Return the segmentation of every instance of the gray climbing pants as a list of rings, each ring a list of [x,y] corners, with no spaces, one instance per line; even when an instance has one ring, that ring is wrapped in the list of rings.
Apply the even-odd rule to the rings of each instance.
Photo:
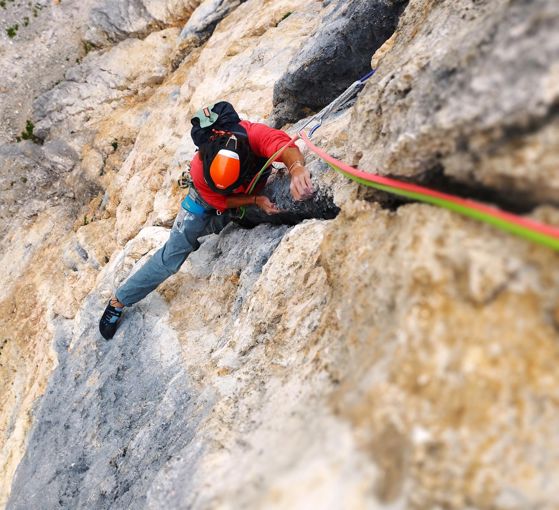
[[[233,219],[231,214],[227,211],[223,214],[217,214],[216,210],[206,204],[192,188],[183,202],[170,232],[169,239],[153,256],[116,291],[116,298],[125,305],[129,306],[141,300],[169,277],[177,272],[189,254],[200,246],[198,239],[212,233],[218,233]]]

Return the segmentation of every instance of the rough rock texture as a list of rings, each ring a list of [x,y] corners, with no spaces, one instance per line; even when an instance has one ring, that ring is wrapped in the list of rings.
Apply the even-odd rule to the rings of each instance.
[[[89,22],[89,27],[85,35],[85,41],[97,47],[102,46],[129,38],[143,38],[153,31],[164,28],[169,25],[177,25],[183,20],[187,19],[200,4],[200,0],[175,1],[159,0],[105,0],[102,4],[92,10]]]
[[[211,36],[217,25],[223,19],[233,10],[241,4],[244,0],[207,0],[200,3],[199,7],[197,8],[184,26],[180,34],[180,38],[183,48],[197,46],[204,42]]]
[[[136,318],[129,333],[134,340],[121,345],[96,342],[96,322],[91,314],[84,314],[83,322],[59,321],[54,333],[59,365],[37,412],[42,416],[41,425],[34,430],[31,441],[37,444],[33,455],[26,457],[20,468],[24,475],[14,487],[10,508],[141,508],[154,476],[162,466],[190,441],[199,420],[211,403],[211,394],[207,396],[207,405],[202,404],[203,396],[198,395],[193,399],[181,358],[180,343],[170,340],[174,333],[157,318],[146,317],[139,308],[134,314]],[[70,351],[67,343],[72,337],[72,328],[83,328]],[[90,312],[100,313],[97,296],[92,296],[86,301],[92,305]],[[150,312],[159,310],[155,299]],[[38,482],[29,487],[29,476]],[[145,339],[159,337],[159,344]],[[134,379],[135,383],[131,389],[127,381]],[[46,464],[39,460],[47,457],[50,461]]]
[[[69,0],[62,2],[56,2],[49,0],[36,0],[32,3],[6,0],[0,8],[0,74],[2,78],[0,85],[0,143],[15,142],[17,136],[26,131],[27,121],[32,121],[32,101],[40,94],[51,88],[63,79],[64,73],[85,55],[87,47],[82,44],[82,31],[87,22],[91,7],[97,0]]]
[[[313,47],[312,34],[346,22],[342,3],[293,0],[177,4],[171,1],[94,5],[115,21],[115,34],[66,72],[65,79],[35,102],[47,138],[42,147],[24,141],[0,150],[15,175],[1,173],[2,195],[18,220],[6,223],[0,256],[0,505],[9,508],[128,508],[169,509],[306,508],[553,510],[559,507],[555,478],[559,470],[558,410],[559,314],[559,261],[557,253],[438,208],[412,203],[384,210],[369,195],[306,153],[317,191],[313,201],[295,204],[288,198],[286,178],[280,169],[268,193],[289,214],[288,223],[315,216],[296,225],[261,225],[247,230],[231,224],[218,236],[208,236],[177,273],[139,305],[129,308],[114,340],[106,344],[97,333],[97,320],[110,294],[164,242],[183,193],[175,183],[195,149],[188,136],[190,115],[205,102],[228,98],[245,119],[272,122],[274,84],[293,73],[291,63]],[[557,34],[557,7],[550,1],[410,0],[394,34],[372,58],[378,70],[353,107],[335,114],[316,134],[314,141],[336,157],[366,168],[418,180],[435,177],[439,187],[464,182],[462,190],[480,197],[488,186],[500,203],[527,187],[521,206],[542,221],[559,225],[559,211],[552,205],[555,175],[547,164],[557,158],[555,123]],[[221,9],[216,26],[199,24],[210,4]],[[195,35],[186,47],[177,27]],[[496,163],[510,147],[511,164]],[[26,215],[18,203],[32,205],[33,214]],[[182,7],[195,10],[186,24]],[[135,6],[128,19],[121,6]]]
[[[0,176],[0,188],[2,195],[2,202],[0,212],[0,219],[4,221],[16,215],[19,209],[25,209],[28,216],[36,215],[39,208],[47,207],[52,199],[70,192],[61,177],[72,170],[79,160],[79,155],[63,142],[57,141],[40,146],[30,142],[25,142],[15,145],[5,145],[0,147],[0,164],[4,170]]]
[[[175,28],[152,33],[143,40],[130,39],[122,42],[105,53],[90,53],[81,64],[67,71],[64,81],[38,98],[34,103],[34,115],[37,120],[35,133],[41,138],[63,136],[67,133],[73,134],[88,126],[89,121],[94,122],[105,116],[120,103],[129,97],[150,93],[152,87],[162,82],[169,70],[168,56],[173,47],[177,32]]]
[[[314,35],[304,44],[296,56],[290,63],[287,73],[274,84],[274,109],[273,122],[278,128],[289,122],[293,122],[313,111],[317,111],[332,101],[353,82],[370,71],[370,57],[393,33],[400,13],[408,0],[376,0],[372,2],[363,2],[359,0],[326,2],[331,5],[332,10],[324,19]]]
[[[410,2],[402,18],[391,49],[380,61],[378,71],[369,82],[354,111],[353,120],[356,128],[351,134],[352,162],[369,171],[406,177],[456,181],[481,193],[488,191],[490,197],[511,206],[533,205],[542,202],[559,203],[559,179],[556,146],[559,135],[557,119],[559,94],[559,5],[553,0],[538,0],[531,2],[505,0],[470,2],[460,0],[445,2],[415,0]]]
[[[314,169],[312,181],[315,191],[311,200],[294,201],[290,192],[290,180],[285,170],[279,171],[268,178],[266,186],[262,193],[270,198],[281,212],[271,218],[257,207],[246,207],[246,225],[258,224],[264,222],[271,222],[279,224],[295,225],[306,219],[316,218],[333,219],[339,213],[339,208],[334,204],[332,192],[320,183],[323,173],[317,165],[313,165]]]
[[[210,386],[203,390],[191,388],[181,355],[181,346],[166,318],[169,309],[156,294],[131,312],[122,331],[133,341],[107,343],[97,335],[97,318],[102,311],[99,295],[91,294],[76,321],[60,320],[55,322],[54,341],[59,364],[37,412],[41,417],[30,439],[31,444],[41,445],[20,464],[18,482],[14,487],[10,508],[106,508],[143,507],[154,477],[191,442],[198,423],[214,405],[215,391]],[[250,234],[251,242],[258,238],[257,251],[246,241],[247,231],[231,230],[220,242],[220,248],[227,256],[219,258],[212,242],[213,252],[205,248],[198,253],[199,277],[209,277],[214,271],[224,278],[238,276],[239,286],[233,309],[241,306],[265,263],[283,236],[286,227],[262,227]],[[154,246],[161,229],[145,233],[128,245],[122,256],[104,269],[104,276],[109,279],[117,266],[126,263],[125,258]],[[50,459],[48,463],[41,462],[46,456]]]
[[[164,55],[171,54],[171,43],[164,37],[175,29],[153,33],[143,41],[128,40],[102,52],[92,51],[67,74],[67,78],[35,104],[45,108],[42,120],[48,128],[46,147],[63,142],[79,155],[81,162],[70,171],[44,173],[48,200],[35,202],[42,194],[26,188],[11,170],[28,168],[25,154],[9,161],[4,182],[19,188],[10,200],[3,200],[2,206],[18,212],[4,226],[0,255],[3,268],[0,296],[1,326],[8,333],[1,338],[0,461],[1,471],[0,506],[4,504],[9,493],[13,474],[23,454],[32,422],[31,405],[44,391],[57,357],[49,341],[57,317],[73,319],[94,286],[99,272],[126,242],[136,237],[143,227],[171,224],[182,194],[176,185],[176,179],[195,150],[188,136],[190,114],[204,102],[226,97],[236,104],[242,116],[261,121],[271,110],[273,83],[281,74],[307,34],[307,30],[319,21],[320,5],[303,6],[301,1],[287,0],[272,5],[244,4],[235,10],[233,19],[225,19],[205,46],[189,55],[172,76],[161,78],[163,71],[172,72]],[[43,182],[42,165],[49,165],[39,146],[6,147],[7,154],[32,152],[34,161],[42,162],[31,182]],[[18,208],[17,203],[25,204],[20,190],[32,197],[28,208]],[[69,197],[58,200],[55,190],[66,187]],[[90,193],[99,187],[106,189],[90,202]],[[283,22],[277,27],[285,12],[299,11]],[[162,68],[145,58],[161,58]],[[101,301],[105,301],[111,289],[107,287]],[[262,65],[263,57],[272,59],[266,66]],[[51,97],[51,103],[43,102],[44,97]]]

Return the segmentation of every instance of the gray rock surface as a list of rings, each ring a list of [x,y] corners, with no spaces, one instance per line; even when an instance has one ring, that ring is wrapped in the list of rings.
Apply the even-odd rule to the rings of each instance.
[[[98,188],[93,184],[85,180],[69,180],[71,173],[77,167],[79,160],[78,154],[62,140],[54,140],[42,146],[29,141],[0,146],[0,190],[2,197],[0,204],[0,239],[7,227],[23,220],[28,220],[47,208],[64,201],[70,202],[78,196],[83,199],[98,192]]]
[[[92,10],[87,31],[84,38],[88,43],[98,47],[116,43],[128,38],[144,38],[150,33],[167,27],[171,25],[175,26],[182,20],[186,19],[201,1],[197,0],[174,1],[170,0],[105,0]]]
[[[223,19],[231,12],[247,0],[205,0],[196,8],[181,31],[173,57],[173,66],[176,68],[189,53],[196,47],[200,46],[210,38],[218,23]]]
[[[153,30],[162,28],[162,24],[150,14],[142,0],[107,0],[103,5],[92,10],[90,21],[90,27],[85,36],[87,41],[94,45],[101,46],[111,42],[116,42],[121,41],[129,37],[144,37]]]
[[[64,78],[65,72],[84,56],[86,51],[82,43],[82,32],[87,23],[90,11],[96,0],[73,0],[58,2],[47,0],[36,0],[32,2],[18,2],[7,0],[0,9],[0,91],[0,143],[15,142],[17,136],[26,130],[26,122],[32,119],[32,103],[37,96],[47,91]],[[17,31],[10,37],[7,32],[17,26]]]
[[[180,39],[184,41],[193,38],[197,40],[198,44],[205,42],[211,35],[217,24],[233,10],[247,0],[207,0],[202,2],[199,7],[195,10],[183,28],[180,34]]]
[[[0,337],[0,505],[23,509],[89,508],[208,509],[379,508],[513,510],[557,510],[559,500],[553,477],[559,470],[559,305],[559,255],[555,252],[446,210],[421,204],[407,204],[390,210],[358,197],[358,186],[328,169],[311,154],[305,154],[317,190],[313,201],[292,203],[284,174],[275,177],[266,191],[294,223],[315,216],[292,227],[263,224],[247,230],[230,223],[218,236],[207,236],[181,269],[143,302],[129,309],[114,339],[107,343],[99,337],[96,324],[111,292],[167,239],[169,222],[182,197],[175,181],[195,150],[188,140],[189,117],[199,105],[226,95],[244,117],[269,123],[273,86],[301,46],[305,52],[299,93],[308,94],[304,62],[330,78],[319,64],[329,48],[310,39],[324,17],[323,36],[354,12],[371,7],[371,2],[246,1],[228,13],[203,46],[190,52],[173,71],[179,29],[185,22],[178,13],[197,7],[198,1],[149,0],[113,6],[107,30],[140,36],[88,54],[51,93],[37,102],[46,139],[43,147],[26,142],[0,148],[2,193],[19,216],[1,244]],[[491,182],[498,198],[525,187],[535,203],[557,189],[557,3],[543,0],[410,0],[393,37],[373,58],[378,72],[353,107],[331,117],[314,137],[316,143],[341,160],[416,180],[437,175],[446,187],[450,177],[464,184]],[[82,209],[75,208],[90,195],[75,191],[85,174],[105,189]],[[557,225],[558,210],[542,206],[532,216]],[[200,20],[191,33],[199,43],[213,27]],[[20,219],[38,196],[43,210],[27,222]],[[3,54],[11,64],[19,42]],[[49,26],[52,53],[58,24]],[[349,49],[339,65],[354,61]],[[233,3],[206,2],[217,9]],[[119,7],[132,6],[130,16]]]
[[[145,40],[132,39],[123,41],[106,52],[90,52],[82,63],[68,70],[63,81],[37,98],[33,104],[34,116],[37,120],[35,134],[43,139],[49,136],[64,136],[73,135],[71,143],[78,147],[83,144],[79,137],[88,132],[88,126],[118,106],[125,98],[135,96],[141,91],[149,91],[151,87],[161,83],[170,70],[168,56],[173,47],[177,31],[172,28],[149,35]]]
[[[214,399],[212,392],[192,388],[181,357],[181,347],[175,335],[166,323],[167,306],[158,294],[154,293],[141,303],[129,309],[115,338],[107,343],[97,332],[97,322],[104,306],[97,293],[93,293],[85,300],[78,322],[59,320],[53,339],[59,362],[36,414],[36,425],[31,433],[26,455],[18,468],[7,508],[11,510],[35,508],[143,508],[154,477],[171,469],[186,478],[196,470],[196,444],[190,445],[200,420],[211,410]],[[248,296],[263,267],[286,232],[286,228],[263,225],[249,231],[231,225],[222,236],[210,236],[191,262],[193,272],[204,278],[215,272],[225,278],[238,274],[240,282],[234,310],[238,309]],[[180,491],[182,506],[186,509],[193,496],[183,487]]]
[[[312,111],[317,111],[330,102],[352,83],[370,71],[370,56],[392,35],[397,24],[399,16],[408,0],[377,0],[366,2],[358,0],[331,2],[334,8],[325,18],[315,34],[305,43],[296,57],[292,60],[286,73],[274,86],[274,107],[272,122],[276,127],[296,121]]]
[[[73,326],[63,322],[56,332],[54,340],[58,353],[59,365],[37,412],[40,417],[30,439],[28,453],[19,466],[8,509],[48,508],[140,508],[154,475],[191,440],[197,423],[211,402],[211,396],[196,395],[196,406],[192,401],[193,393],[181,363],[180,346],[169,330],[160,324],[160,314],[164,312],[164,305],[152,298],[149,310],[139,307],[129,312],[126,323],[122,327],[121,341],[105,343],[97,334],[95,317],[101,313],[96,295],[86,301],[82,322]]]
[[[472,3],[454,0],[442,3],[421,1],[411,3],[401,19],[397,37],[392,48],[380,60],[377,73],[370,80],[353,110],[352,123],[356,128],[350,131],[350,162],[367,171],[440,183],[448,189],[449,181],[457,183],[455,191],[465,190],[466,194],[490,199],[521,210],[543,202],[559,204],[559,171],[555,149],[559,134],[558,112],[559,4],[554,0],[517,1],[499,0]]]
[[[280,209],[281,213],[269,216],[257,207],[246,207],[246,215],[247,223],[255,222],[270,221],[276,224],[285,224],[294,225],[306,219],[316,218],[321,219],[332,219],[338,214],[339,209],[334,203],[331,191],[320,182],[321,175],[326,171],[325,165],[317,162],[309,166],[312,176],[314,191],[312,198],[298,201],[293,200],[290,190],[290,179],[284,170],[279,170],[269,178],[262,192]]]

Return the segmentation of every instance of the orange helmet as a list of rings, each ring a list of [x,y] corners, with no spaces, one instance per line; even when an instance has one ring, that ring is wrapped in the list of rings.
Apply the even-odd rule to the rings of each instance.
[[[213,182],[216,187],[221,190],[225,190],[235,183],[239,180],[241,168],[239,156],[237,153],[227,149],[221,149],[215,156],[210,166],[210,175]]]

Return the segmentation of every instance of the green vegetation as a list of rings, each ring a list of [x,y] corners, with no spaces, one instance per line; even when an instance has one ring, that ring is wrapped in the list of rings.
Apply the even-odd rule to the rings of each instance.
[[[83,222],[83,224],[84,226],[89,224],[90,221],[89,220],[87,217],[87,215],[84,215]]]
[[[27,120],[25,130],[19,135],[21,136],[16,137],[16,141],[20,142],[22,140],[29,140],[33,142],[38,144],[42,144],[42,140],[34,134],[34,125],[31,120]]]
[[[82,41],[82,44],[85,54],[86,55],[96,47],[91,43],[87,41]]]
[[[14,38],[17,34],[20,27],[19,22],[13,25],[6,28],[6,33],[10,38]],[[32,9],[32,13],[33,17],[37,17],[39,13],[45,6],[41,5],[37,3],[33,5],[33,2],[28,2],[28,6]],[[21,21],[21,25],[25,27],[29,26],[31,20],[30,16],[24,16],[23,20]],[[0,0],[0,6],[5,10],[10,2],[14,3],[15,0]],[[23,3],[18,3],[16,7],[21,7]]]
[[[8,37],[13,38],[15,37],[19,28],[19,26],[20,25],[16,24],[12,26],[11,26],[6,29],[6,34],[7,32]]]
[[[118,148],[118,143],[115,139],[111,144],[112,147],[115,152]]]

